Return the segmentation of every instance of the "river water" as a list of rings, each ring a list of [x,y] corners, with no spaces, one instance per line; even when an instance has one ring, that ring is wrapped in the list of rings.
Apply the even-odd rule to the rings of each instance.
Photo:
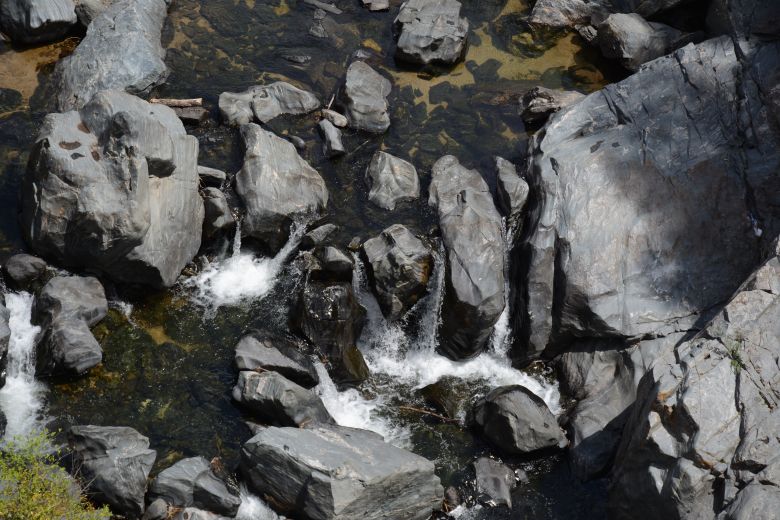
[[[344,248],[355,235],[366,240],[391,224],[400,222],[425,235],[435,228],[435,216],[423,197],[390,213],[370,204],[363,173],[377,148],[411,160],[420,171],[422,194],[427,194],[431,165],[444,154],[454,154],[467,166],[477,168],[495,190],[494,155],[521,162],[527,136],[517,112],[517,98],[534,85],[592,92],[618,77],[574,34],[531,34],[522,22],[529,6],[522,0],[462,0],[471,27],[469,49],[465,61],[449,71],[410,71],[394,63],[392,20],[400,1],[392,1],[391,13],[370,13],[356,0],[338,0],[342,15],[328,15],[323,22],[327,38],[310,35],[314,10],[302,0],[175,0],[164,33],[170,77],[154,94],[160,97],[202,97],[212,109],[222,91],[241,91],[253,84],[284,80],[313,91],[327,104],[338,88],[350,59],[358,50],[372,54],[367,62],[394,82],[390,99],[392,127],[384,137],[345,132],[348,155],[333,162],[323,156],[314,116],[276,119],[269,125],[276,133],[300,135],[308,145],[302,155],[323,175],[331,195],[328,220],[340,226],[332,242]],[[25,417],[52,416],[52,429],[78,423],[132,426],[149,437],[158,454],[155,472],[188,455],[222,456],[228,464],[236,464],[239,447],[250,435],[243,413],[232,403],[230,392],[237,376],[232,364],[234,344],[251,328],[285,331],[300,274],[291,262],[300,233],[274,258],[264,258],[235,243],[196,277],[179,283],[173,290],[155,294],[108,290],[113,300],[108,317],[94,331],[104,350],[104,363],[81,380],[51,383],[48,393],[34,378],[27,394],[41,398],[28,406]],[[467,468],[474,457],[490,451],[461,424],[440,422],[408,409],[425,406],[419,389],[442,379],[470,401],[497,385],[523,384],[545,399],[555,413],[564,413],[565,405],[554,382],[541,371],[527,373],[512,367],[507,355],[512,335],[508,314],[499,321],[490,351],[467,363],[454,363],[435,353],[443,271],[440,251],[429,293],[400,324],[386,324],[369,290],[358,258],[354,283],[362,305],[368,310],[368,322],[359,345],[372,372],[371,379],[359,388],[339,391],[319,368],[323,381],[316,390],[339,423],[376,430],[392,442],[434,460],[445,485],[467,486],[472,476]],[[24,50],[0,46],[0,260],[23,248],[17,225],[18,193],[30,143],[42,118],[53,106],[48,80],[54,61],[71,50],[77,38],[53,45]],[[462,518],[598,518],[604,494],[603,483],[578,484],[560,454],[538,460],[511,460],[513,466],[526,470],[532,482],[517,489],[513,512],[469,508]],[[212,123],[190,130],[201,141],[200,163],[234,173],[242,161],[238,131]],[[28,295],[5,296],[17,324],[29,322]],[[295,54],[312,58],[304,65],[288,60]],[[0,403],[10,420],[8,400],[0,392]],[[36,427],[15,419],[22,430]]]

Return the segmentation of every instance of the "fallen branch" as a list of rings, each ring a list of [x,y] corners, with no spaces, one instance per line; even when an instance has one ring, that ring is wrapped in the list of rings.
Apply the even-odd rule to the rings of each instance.
[[[427,410],[419,408],[408,406],[399,406],[399,409],[402,410],[415,412],[431,416],[436,418],[445,422],[454,423],[460,422],[456,419],[449,418]]]
[[[153,98],[148,101],[153,104],[159,104],[171,107],[181,108],[196,107],[201,107],[203,104],[203,98],[181,99],[173,99],[157,98]]]

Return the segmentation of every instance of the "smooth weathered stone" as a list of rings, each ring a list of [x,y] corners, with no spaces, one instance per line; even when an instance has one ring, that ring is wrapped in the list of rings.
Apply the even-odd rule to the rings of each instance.
[[[221,514],[231,517],[235,516],[241,503],[240,498],[226,486],[224,481],[215,475],[208,461],[202,457],[194,457],[181,460],[159,473],[150,486],[149,491],[150,501],[161,499],[169,506],[175,508],[205,508],[214,513]]]
[[[211,239],[231,233],[235,228],[236,222],[228,203],[226,196],[220,189],[212,187],[207,187],[201,191],[204,202],[204,218],[203,233],[204,239]]]
[[[319,122],[318,127],[323,140],[323,154],[328,158],[335,158],[345,154],[346,150],[342,141],[342,133],[338,128],[327,119],[324,119]]]
[[[68,435],[68,441],[73,454],[74,464],[88,489],[90,498],[100,503],[108,505],[113,512],[132,518],[138,518],[143,514],[145,506],[144,499],[147,487],[147,479],[156,458],[156,451],[149,449],[149,439],[130,427],[106,427],[90,425],[71,426]]]
[[[324,118],[329,121],[335,126],[339,128],[345,128],[349,123],[348,119],[343,115],[339,113],[329,109],[322,109],[321,113]]]
[[[27,254],[18,254],[9,258],[3,266],[3,272],[6,282],[10,288],[17,290],[27,290],[36,282],[40,281],[46,273],[48,265],[43,259]]]
[[[520,455],[547,448],[562,447],[566,445],[566,438],[557,421],[543,400],[524,387],[518,385],[496,388],[475,404],[473,413],[474,425],[480,434],[502,452],[509,455]]]
[[[389,518],[401,518],[411,520],[424,520],[441,507],[443,491],[432,462],[384,442],[381,436],[368,431],[339,427],[318,427],[306,429],[272,427],[261,431],[244,445],[241,455],[241,471],[255,493],[269,497],[280,511],[288,515],[316,520],[369,520]]]
[[[529,22],[534,25],[558,28],[574,28],[578,25],[585,25],[602,21],[612,13],[635,13],[646,19],[655,14],[684,3],[687,0],[537,0],[529,17]]]
[[[0,30],[15,43],[28,44],[43,43],[56,40],[64,36],[77,22],[75,6],[72,0],[1,0],[0,5]]]
[[[198,189],[197,157],[199,141],[193,136],[187,135],[182,124],[169,107],[147,103],[134,96],[118,91],[102,91],[78,112],[47,115],[32,151],[22,190],[22,230],[32,249],[45,258],[49,258],[69,267],[101,272],[115,281],[163,288],[173,285],[184,267],[195,256],[200,246],[204,208]]]
[[[337,282],[351,282],[353,277],[354,264],[351,256],[336,247],[330,246],[321,246],[314,249],[313,254],[319,262],[319,269],[317,279],[322,281]]]
[[[468,21],[460,16],[461,3],[456,0],[407,0],[401,7],[399,14],[395,21],[396,25],[400,27],[400,35],[397,43],[396,58],[406,62],[419,65],[438,64],[452,65],[461,59],[465,52],[469,25]]]
[[[476,486],[477,492],[481,495],[480,500],[484,504],[492,506],[507,506],[511,511],[512,505],[511,492],[517,485],[515,474],[509,467],[497,461],[484,457],[476,460],[473,465],[476,475]]]
[[[73,53],[58,63],[54,74],[58,108],[62,112],[79,109],[89,102],[99,91],[111,89],[127,91],[132,94],[144,94],[167,79],[168,70],[164,62],[165,52],[160,43],[162,28],[167,15],[167,3],[163,0],[116,0],[90,23],[85,37]]]
[[[409,162],[382,151],[377,151],[373,157],[366,171],[366,181],[369,187],[369,200],[378,206],[388,210],[394,210],[398,203],[419,198],[420,192],[419,178],[416,168]]]
[[[36,299],[33,311],[34,322],[40,325],[45,332],[37,350],[37,372],[44,375],[55,374],[80,375],[102,362],[102,349],[89,329],[106,317],[108,306],[103,287],[96,278],[71,276],[67,277],[58,276],[50,280],[42,289]]]
[[[253,86],[241,93],[224,92],[220,95],[218,104],[223,119],[228,123],[234,125],[244,125],[255,121],[266,123],[281,115],[290,114],[296,115],[309,113],[319,108],[320,102],[313,93],[305,91],[285,82],[277,82],[266,86]]]
[[[319,378],[311,361],[301,350],[301,346],[295,341],[285,336],[277,335],[264,331],[257,331],[240,339],[236,347],[235,356],[235,362],[238,369],[253,371],[259,369],[276,372],[288,379],[306,388],[311,388],[319,384]]]
[[[314,423],[335,424],[334,420],[330,415],[319,397],[311,391],[296,384],[275,372],[265,371],[259,373],[250,371],[240,371],[238,381],[233,390],[233,398],[243,406],[269,423],[281,426],[308,426]]]
[[[426,294],[434,262],[431,248],[413,234],[403,225],[396,224],[387,228],[378,236],[366,241],[362,247],[367,263],[367,270],[372,288],[383,313],[388,320],[398,320]]]
[[[142,520],[168,520],[168,505],[164,499],[156,499],[151,502],[144,513]]]
[[[363,61],[355,61],[348,67],[343,93],[347,117],[352,128],[378,134],[384,133],[390,126],[387,97],[391,93],[392,85],[388,79],[378,73]]]
[[[493,329],[505,306],[505,243],[501,216],[495,208],[488,186],[477,171],[464,168],[454,156],[445,156],[434,164],[430,189],[429,204],[438,210],[439,222],[446,251],[446,284],[442,315],[440,351],[453,359],[472,358],[482,352]]]
[[[235,188],[248,210],[242,226],[242,233],[255,239],[272,252],[280,250],[289,238],[290,230],[294,220],[312,218],[324,212],[328,201],[328,191],[322,178],[297,152],[293,144],[254,124],[241,126],[241,134],[245,148],[244,165],[235,178]]]
[[[75,10],[79,23],[84,27],[88,27],[95,18],[109,7],[115,0],[75,0],[76,3]]]
[[[598,43],[603,55],[608,58],[617,60],[626,68],[632,71],[637,71],[642,64],[667,54],[676,48],[684,36],[682,32],[661,23],[647,22],[639,14],[611,14],[607,19],[598,26]]]
[[[526,124],[531,125],[542,124],[554,113],[583,99],[585,95],[572,91],[554,90],[538,86],[533,88],[523,95],[520,105],[520,113],[523,120]]]
[[[198,165],[197,170],[201,184],[207,187],[223,188],[222,187],[227,178],[226,172],[216,169]]]
[[[514,164],[500,157],[495,157],[497,173],[497,196],[498,206],[508,223],[508,227],[512,229],[520,222],[528,197],[530,189],[526,181],[520,177]]]
[[[329,223],[315,228],[304,235],[301,240],[300,247],[305,250],[314,248],[316,246],[321,245],[339,228],[334,224]]]

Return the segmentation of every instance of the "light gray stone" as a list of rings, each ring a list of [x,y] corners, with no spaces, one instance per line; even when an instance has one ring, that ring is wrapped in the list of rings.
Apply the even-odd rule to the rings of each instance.
[[[500,157],[496,157],[497,181],[497,194],[498,206],[507,221],[509,229],[515,229],[521,220],[526,204],[528,197],[530,188],[524,179],[520,177],[514,164]]]
[[[238,369],[253,371],[259,369],[277,372],[286,378],[306,388],[311,388],[319,384],[319,378],[310,359],[301,350],[302,346],[296,341],[283,335],[276,335],[266,331],[257,331],[242,338],[236,346],[235,357],[235,363]]]
[[[391,93],[392,83],[382,75],[378,73],[363,61],[355,61],[348,67],[343,93],[347,118],[351,127],[356,129],[378,134],[384,133],[390,126],[387,97]]]
[[[48,267],[46,262],[42,259],[28,254],[18,254],[9,258],[3,266],[3,272],[7,285],[11,288],[17,290],[28,290],[36,282],[40,282],[46,273]]]
[[[397,44],[396,59],[418,65],[440,64],[451,65],[460,60],[465,52],[469,25],[468,20],[460,16],[461,3],[456,0],[407,0],[402,5],[395,22],[401,29]]]
[[[611,15],[598,26],[598,44],[604,56],[608,58],[618,60],[627,70],[636,71],[642,64],[667,54],[676,48],[685,35],[680,31],[661,23],[647,22],[638,14],[627,14],[620,13]]]
[[[475,461],[473,465],[476,473],[476,490],[480,494],[479,501],[490,506],[507,506],[511,511],[512,507],[512,502],[511,493],[517,484],[514,472],[506,465],[486,457],[481,457]]]
[[[319,122],[318,127],[323,140],[323,154],[330,159],[344,155],[346,150],[342,141],[342,133],[336,126],[327,119],[324,119]]]
[[[420,188],[417,170],[411,163],[382,151],[376,151],[366,171],[366,181],[369,186],[369,200],[375,204],[387,210],[394,210],[396,205],[400,202],[419,198]]]
[[[77,22],[75,6],[72,0],[1,0],[0,5],[0,30],[14,42],[22,44],[34,44],[54,41],[64,36]]]
[[[220,94],[218,104],[223,119],[228,123],[234,125],[243,125],[254,121],[266,123],[281,115],[290,114],[297,115],[309,113],[319,108],[320,102],[313,93],[300,89],[286,82],[277,82],[264,86],[253,86],[241,93],[235,93],[227,92]]]
[[[523,95],[520,105],[520,113],[524,122],[529,125],[534,125],[543,123],[553,114],[558,111],[583,99],[585,96],[577,92],[572,91],[554,90],[538,86],[533,88]]]

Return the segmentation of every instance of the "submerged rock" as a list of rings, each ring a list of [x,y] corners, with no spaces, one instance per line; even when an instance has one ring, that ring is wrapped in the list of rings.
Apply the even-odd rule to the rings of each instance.
[[[72,54],[59,62],[56,67],[54,77],[58,109],[63,112],[80,109],[100,91],[110,89],[123,90],[133,94],[144,94],[167,79],[168,70],[164,62],[165,52],[160,41],[162,29],[167,15],[167,5],[165,0],[116,0],[90,23],[86,35]]]
[[[378,134],[384,133],[390,126],[387,97],[391,93],[392,85],[388,79],[378,73],[363,61],[355,61],[348,67],[343,93],[346,109],[346,115],[352,128]]]
[[[313,93],[305,91],[285,82],[278,82],[265,86],[253,86],[241,93],[235,93],[227,92],[220,94],[218,104],[223,119],[228,123],[234,125],[243,125],[255,121],[266,123],[281,115],[290,114],[296,115],[309,113],[319,108],[320,102]]]
[[[28,290],[37,282],[41,281],[46,273],[48,267],[46,262],[42,259],[28,254],[17,254],[8,259],[3,266],[3,272],[6,282],[11,289],[20,290]]]
[[[396,59],[417,65],[440,64],[451,65],[460,60],[465,53],[469,24],[465,18],[460,17],[461,3],[456,0],[408,0],[402,4],[398,17],[394,20],[400,31],[396,52]]]
[[[485,457],[476,460],[473,465],[476,475],[476,487],[477,491],[480,495],[480,502],[492,506],[507,506],[510,510],[512,507],[511,491],[517,486],[515,474],[508,466],[499,462]]]
[[[15,43],[28,44],[44,43],[56,40],[64,36],[77,22],[75,7],[73,0],[3,0],[0,4],[0,30]]]
[[[130,518],[138,518],[143,514],[145,505],[144,499],[147,487],[147,479],[156,458],[156,451],[149,449],[149,439],[130,427],[106,427],[90,425],[71,426],[68,436],[69,444],[73,454],[74,465],[87,488],[91,499],[109,506],[113,513],[124,515]]]
[[[292,339],[281,335],[277,335],[264,331],[257,331],[240,339],[236,347],[235,362],[238,369],[253,371],[259,369],[276,372],[288,379],[306,388],[311,388],[319,384],[319,378],[311,361],[301,350],[302,346]]]
[[[335,424],[334,420],[328,412],[321,400],[315,393],[298,385],[275,372],[265,371],[259,373],[250,371],[241,371],[236,385],[233,390],[233,398],[239,403],[269,423],[281,426],[309,426],[314,423]]]
[[[22,190],[22,230],[30,246],[39,254],[69,267],[101,272],[117,282],[147,285],[160,288],[173,285],[185,265],[192,260],[200,247],[204,209],[198,190],[197,156],[199,143],[195,137],[187,135],[182,124],[169,107],[147,103],[134,96],[118,91],[105,91],[98,94],[78,112],[50,114],[45,118],[31,155]]]
[[[526,124],[531,125],[542,124],[553,114],[558,111],[583,99],[585,96],[577,92],[572,91],[554,90],[538,86],[533,88],[523,95],[520,105],[520,113],[523,120]]]
[[[366,171],[366,181],[369,186],[369,200],[378,206],[391,211],[395,209],[396,205],[400,202],[419,198],[420,188],[417,170],[411,163],[382,151],[376,151]]]
[[[50,280],[42,289],[36,299],[33,314],[34,322],[40,324],[45,333],[37,351],[37,372],[41,374],[79,375],[99,364],[102,360],[102,349],[90,330],[107,315],[108,305],[103,287],[97,279],[92,277],[59,276]]]
[[[328,201],[328,191],[322,178],[297,152],[293,144],[254,124],[241,126],[241,134],[245,148],[244,165],[235,178],[236,191],[243,201],[247,210],[241,233],[258,241],[262,246],[275,253],[281,249],[288,240],[294,219],[311,218],[324,212]]]
[[[524,387],[518,385],[496,388],[475,404],[473,413],[474,425],[480,434],[503,453],[510,455],[521,455],[547,448],[562,447],[566,445],[566,438],[557,421],[543,400]]]
[[[430,191],[429,204],[438,210],[439,221],[446,250],[446,285],[442,312],[441,339],[439,350],[452,359],[472,358],[482,352],[493,329],[505,306],[504,282],[505,256],[505,243],[501,216],[495,208],[488,186],[476,170],[470,170],[461,165],[454,156],[445,156],[434,164]]]
[[[611,15],[598,26],[598,44],[605,57],[618,60],[624,67],[632,71],[637,71],[642,64],[667,54],[676,48],[684,36],[682,32],[661,23],[649,22],[637,14],[626,14],[620,13]]]
[[[151,485],[149,491],[150,501],[161,499],[169,506],[176,508],[187,508],[191,507],[207,509],[213,513],[222,514],[232,517],[236,515],[241,503],[240,498],[226,486],[224,481],[214,473],[209,462],[204,457],[193,457],[181,460],[172,466],[160,472]]]
[[[362,249],[367,261],[367,269],[371,285],[384,316],[391,321],[399,319],[425,295],[433,266],[433,257],[431,248],[413,234],[403,225],[396,224],[387,228],[378,236],[368,240],[363,244]]]
[[[390,518],[402,518],[412,520],[424,520],[441,507],[443,491],[432,462],[384,442],[381,436],[367,431],[334,426],[307,429],[267,427],[244,445],[241,455],[241,471],[252,489],[262,496],[268,496],[280,511],[288,515],[316,520],[336,519],[345,520],[366,520]]]

